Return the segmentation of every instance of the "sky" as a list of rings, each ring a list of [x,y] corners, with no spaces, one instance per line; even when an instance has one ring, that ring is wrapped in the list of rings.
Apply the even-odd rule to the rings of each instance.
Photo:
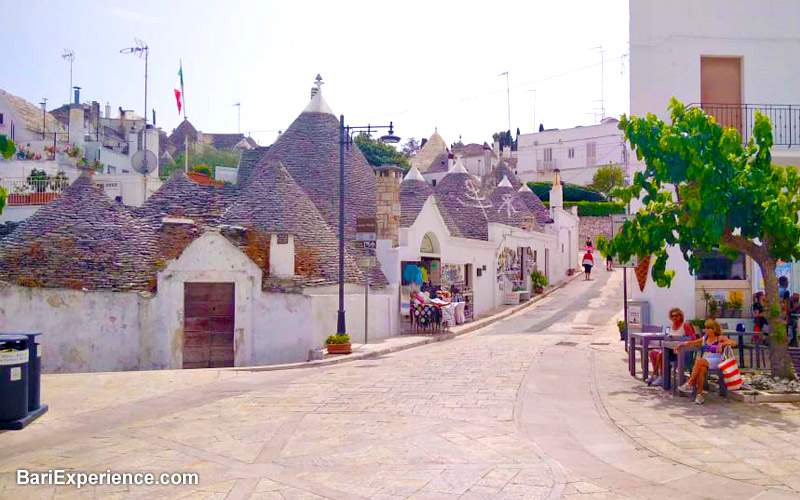
[[[237,102],[241,104],[241,132],[252,135],[261,145],[270,145],[306,106],[316,74],[323,76],[323,95],[335,114],[344,114],[348,126],[392,124],[404,143],[409,137],[427,138],[437,129],[447,143],[491,142],[492,133],[509,129],[509,108],[512,132],[531,133],[541,124],[548,128],[595,124],[600,118],[602,94],[606,116],[619,116],[629,110],[628,0],[530,0],[517,2],[423,1],[386,2],[382,1],[153,1],[125,2],[89,0],[68,2],[35,0],[0,0],[4,19],[0,45],[7,48],[0,62],[0,88],[36,103],[48,97],[48,111],[67,102],[70,84],[69,63],[60,58],[65,48],[74,50],[73,85],[82,87],[81,101],[109,102],[115,116],[119,106],[141,114],[144,107],[144,61],[119,50],[135,45],[135,37],[148,43],[148,110],[156,109],[158,126],[170,133],[181,121],[172,92],[181,60],[183,67],[187,117],[198,130],[209,133],[237,133]]]

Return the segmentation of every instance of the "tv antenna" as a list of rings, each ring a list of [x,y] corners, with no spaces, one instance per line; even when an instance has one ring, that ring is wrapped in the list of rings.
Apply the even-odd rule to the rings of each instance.
[[[241,104],[242,103],[238,102],[233,104],[233,106],[237,107],[237,131],[240,135],[241,133],[241,123],[240,118]]]
[[[124,48],[120,50],[120,53],[125,54],[132,54],[140,58],[144,57],[145,61],[144,95],[144,109],[143,118],[144,122],[143,141],[143,150],[147,151],[147,91],[148,69],[148,64],[149,48],[147,44],[138,38],[134,38],[136,45],[133,47]],[[144,157],[144,166],[145,176],[149,171],[149,163],[150,157],[146,155]]]

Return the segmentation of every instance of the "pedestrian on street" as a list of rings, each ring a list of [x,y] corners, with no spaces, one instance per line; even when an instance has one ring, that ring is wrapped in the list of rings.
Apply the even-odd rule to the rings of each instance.
[[[607,271],[613,271],[613,260],[611,256],[609,254],[606,258],[606,267]]]
[[[590,276],[593,265],[593,256],[591,252],[587,251],[584,255],[582,261],[585,272],[585,280],[590,280]]]
[[[586,251],[590,253],[594,252],[593,251],[593,245],[591,241],[592,240],[587,239],[586,242]]]

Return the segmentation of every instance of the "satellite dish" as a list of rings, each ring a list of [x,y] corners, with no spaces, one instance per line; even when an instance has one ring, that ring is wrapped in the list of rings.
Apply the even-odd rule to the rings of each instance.
[[[158,169],[158,160],[155,154],[149,150],[139,150],[132,156],[131,165],[135,171],[141,174],[146,175],[155,171]]]

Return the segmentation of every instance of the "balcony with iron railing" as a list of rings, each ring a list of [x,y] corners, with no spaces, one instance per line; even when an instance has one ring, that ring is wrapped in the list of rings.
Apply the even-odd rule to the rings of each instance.
[[[792,147],[800,146],[800,105],[754,104],[726,104],[692,103],[688,107],[702,108],[707,114],[715,117],[718,124],[724,127],[734,128],[739,131],[745,144],[751,137],[757,111],[767,117],[772,125],[773,142],[775,146]]]
[[[18,178],[6,178],[0,179],[0,187],[6,189],[7,197],[7,207],[44,205],[58,198],[66,189],[73,182],[65,177],[54,176],[46,179]],[[110,179],[108,180],[94,180],[93,184],[111,199],[122,197],[123,203],[136,206],[140,205],[160,188],[162,181],[155,179],[149,179],[144,182],[140,179],[121,180]]]

